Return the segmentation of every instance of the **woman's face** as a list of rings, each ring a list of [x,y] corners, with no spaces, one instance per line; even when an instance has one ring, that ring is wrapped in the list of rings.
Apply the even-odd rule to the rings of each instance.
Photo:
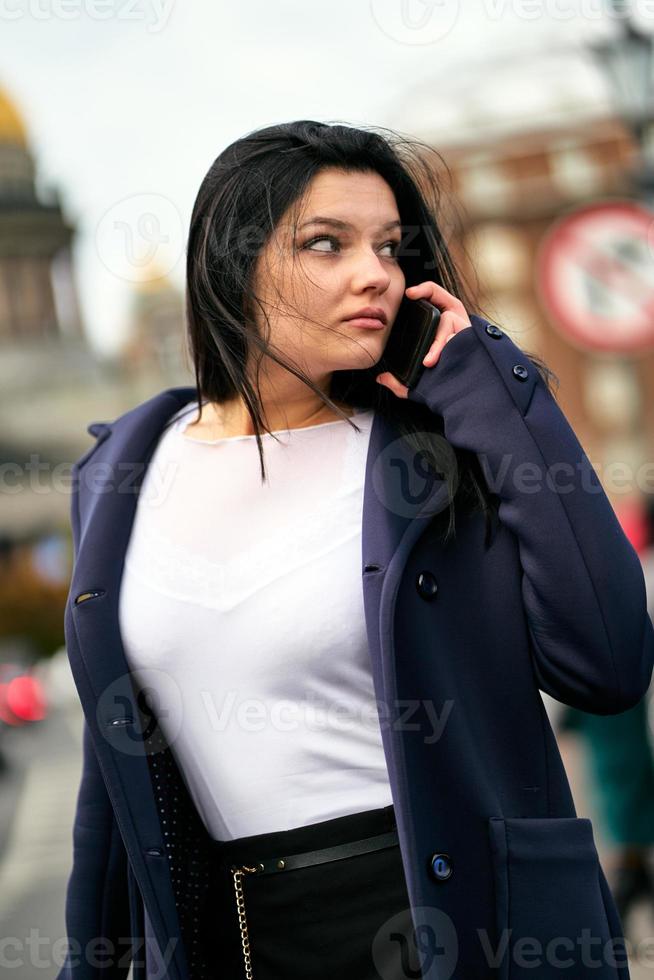
[[[277,351],[293,361],[317,384],[334,370],[370,368],[380,359],[404,294],[405,277],[395,256],[401,241],[400,216],[392,189],[378,173],[349,173],[331,167],[315,175],[301,204],[295,234],[290,213],[282,219],[259,257],[255,268],[254,291],[263,301],[270,323],[270,341]],[[380,329],[358,325],[347,320],[364,307],[379,308],[387,320]]]

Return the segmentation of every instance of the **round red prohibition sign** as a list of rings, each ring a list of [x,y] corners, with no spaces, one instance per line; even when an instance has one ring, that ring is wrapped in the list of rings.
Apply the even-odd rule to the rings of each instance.
[[[578,209],[556,222],[546,234],[539,247],[536,262],[536,284],[544,307],[551,316],[553,325],[578,348],[617,352],[643,352],[654,347],[654,211],[637,202],[621,200],[590,205]]]

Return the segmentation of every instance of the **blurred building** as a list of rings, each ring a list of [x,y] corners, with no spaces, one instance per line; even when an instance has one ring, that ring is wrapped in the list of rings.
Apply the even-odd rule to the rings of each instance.
[[[497,71],[482,67],[463,80],[460,96],[430,104],[425,86],[411,101],[410,120],[417,120],[421,113],[427,122],[416,126],[417,135],[432,146],[443,160],[443,220],[447,239],[483,312],[502,326],[520,347],[543,358],[561,380],[556,396],[595,467],[615,507],[637,490],[626,491],[613,479],[604,480],[605,468],[617,460],[626,463],[630,473],[645,477],[644,465],[654,460],[654,349],[625,354],[583,349],[561,333],[540,297],[536,277],[538,251],[547,232],[556,221],[582,205],[609,200],[638,199],[634,175],[639,169],[639,149],[629,128],[602,104],[597,77],[590,85],[557,58],[554,71],[546,65],[535,87],[524,65]],[[549,99],[548,111],[536,103],[528,110],[524,90],[533,88],[534,98]],[[649,266],[651,296],[654,300],[654,249]],[[445,110],[445,124],[438,125],[441,104]],[[586,101],[575,99],[575,91],[586,92]]]
[[[100,368],[84,340],[72,271],[71,248],[74,229],[64,218],[56,192],[49,192],[45,201],[36,195],[35,164],[22,117],[5,91],[0,93],[0,446],[5,473],[0,501],[0,532],[10,539],[18,539],[35,529],[51,526],[66,509],[62,494],[34,491],[39,476],[26,470],[34,453],[50,470],[85,443],[76,424],[76,388],[79,378],[97,379]],[[45,469],[39,484],[47,487],[48,477]],[[20,484],[20,493],[12,491]]]
[[[70,246],[73,229],[64,220],[56,194],[51,194],[47,202],[38,200],[35,191],[35,167],[21,118],[6,94],[0,92],[0,207],[2,211],[2,225],[0,229],[0,333],[5,357],[9,350],[30,343],[67,338],[80,339],[81,328],[74,287],[72,281]]]
[[[162,388],[188,382],[182,361],[183,310],[181,297],[167,281],[160,281],[151,269],[152,281],[137,285],[133,304],[134,340],[118,357],[100,357],[89,343],[80,313],[72,257],[75,227],[63,214],[58,194],[52,189],[37,193],[36,166],[24,120],[8,93],[0,88],[0,459],[3,464],[3,491],[0,495],[0,538],[6,543],[31,543],[56,530],[69,533],[69,466],[94,440],[85,430],[90,421],[112,419]]]
[[[162,388],[185,384],[193,386],[195,382],[187,350],[184,329],[184,304],[183,295],[156,263],[152,261],[143,271],[141,280],[135,284],[131,305],[129,339],[119,352],[119,360],[125,372],[135,404]]]

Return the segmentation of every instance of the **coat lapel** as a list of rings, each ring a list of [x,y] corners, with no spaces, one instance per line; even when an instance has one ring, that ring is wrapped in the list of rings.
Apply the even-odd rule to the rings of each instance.
[[[167,853],[153,788],[154,760],[160,754],[173,789],[184,794],[187,828],[192,828],[196,843],[210,840],[191,803],[172,757],[147,703],[136,696],[120,634],[118,604],[125,555],[145,472],[164,426],[174,412],[196,397],[195,387],[169,388],[102,429],[103,442],[80,471],[81,524],[77,555],[65,614],[66,633],[71,667],[132,867],[147,905],[153,929],[165,946],[168,937],[180,935],[178,909],[161,897],[174,892],[168,862],[155,852]],[[365,467],[362,527],[362,582],[367,633],[376,698],[390,700],[394,690],[392,608],[406,558],[429,520],[447,505],[445,481],[427,476],[418,456],[386,418],[377,412],[373,421]],[[394,798],[397,788],[393,748],[385,735],[384,741]],[[185,950],[177,950],[174,957],[181,976],[186,976]],[[400,840],[406,848],[406,829],[399,822]]]

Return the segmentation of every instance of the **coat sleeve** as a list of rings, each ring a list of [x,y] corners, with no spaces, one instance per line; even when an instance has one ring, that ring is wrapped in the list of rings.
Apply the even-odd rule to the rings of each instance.
[[[539,688],[560,702],[598,715],[616,714],[635,706],[648,690],[654,661],[654,628],[648,614],[644,576],[637,553],[629,542],[595,472],[570,425],[533,362],[502,330],[477,315],[470,315],[471,325],[446,344],[435,367],[425,368],[407,398],[423,404],[443,418],[445,436],[452,445],[475,452],[491,490],[499,499],[499,520],[517,536],[522,573],[522,597],[532,645],[533,664]]]
[[[129,895],[127,873],[128,860],[99,765],[86,718],[83,724],[82,774],[77,796],[73,831],[73,862],[67,885],[65,901],[65,921],[67,940],[66,958],[55,980],[123,980],[127,977],[131,958],[128,939],[130,935]],[[73,488],[70,511],[74,553],[76,558],[79,545],[80,533],[76,472],[79,461],[73,466]]]

